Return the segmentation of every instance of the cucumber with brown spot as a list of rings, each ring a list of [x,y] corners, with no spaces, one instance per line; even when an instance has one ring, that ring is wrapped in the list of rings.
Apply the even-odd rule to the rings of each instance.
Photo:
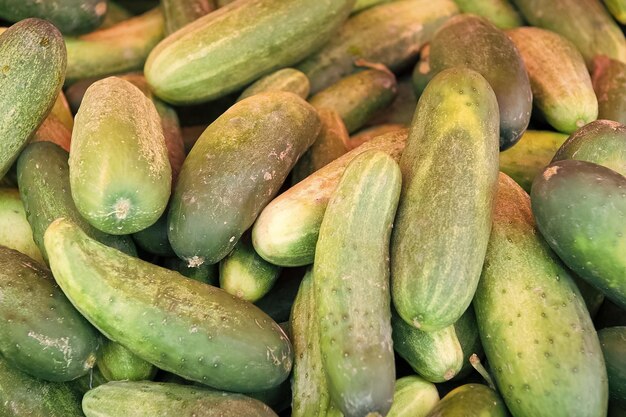
[[[267,75],[256,81],[245,89],[239,96],[238,101],[258,93],[269,91],[282,91],[291,92],[299,96],[304,99],[308,97],[310,89],[310,83],[307,76],[299,70],[292,68],[283,68]]]
[[[598,118],[616,121],[626,125],[626,63],[603,56],[595,56],[593,63],[592,81],[594,89],[597,95],[599,108]]]

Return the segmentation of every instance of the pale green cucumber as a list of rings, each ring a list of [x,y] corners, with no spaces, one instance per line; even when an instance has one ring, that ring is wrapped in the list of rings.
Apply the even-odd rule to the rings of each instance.
[[[100,371],[106,380],[110,381],[127,380],[135,381],[148,380],[152,379],[156,373],[157,369],[155,366],[143,360],[121,345],[106,339],[98,352],[97,366]]]
[[[435,385],[427,381],[418,376],[407,376],[396,380],[393,403],[386,417],[426,417],[439,401],[439,395]]]
[[[239,101],[255,94],[268,91],[282,91],[291,92],[299,96],[304,99],[308,97],[310,89],[310,83],[307,76],[300,71],[293,68],[283,68],[267,75],[256,81],[245,89],[240,95],[237,100]]]
[[[622,24],[626,24],[626,1],[622,0],[604,0],[604,2],[609,11],[613,16],[616,20]]]
[[[593,64],[593,85],[598,99],[599,111],[598,118],[616,121],[626,125],[626,63],[609,58],[605,56],[595,56]]]
[[[495,94],[487,82],[478,72],[465,68],[452,68],[441,72],[434,77],[420,98],[405,150],[400,161],[403,174],[403,191],[394,227],[391,251],[392,283],[392,297],[398,313],[406,322],[423,331],[437,331],[454,324],[470,304],[479,279],[491,227],[492,209],[497,185],[498,163],[498,105]]]
[[[483,17],[490,21],[497,27],[501,29],[509,29],[521,26],[523,25],[523,20],[518,11],[510,4],[509,0],[454,0],[463,13],[475,14]]]
[[[18,190],[10,188],[0,188],[0,245],[16,250],[28,256],[41,264],[45,264],[44,260],[38,247],[33,240],[33,232],[29,223],[26,217],[26,213]]]
[[[167,35],[171,34],[175,32],[188,24],[209,13],[215,10],[217,7],[214,0],[163,0],[161,3],[165,20],[165,26]]]

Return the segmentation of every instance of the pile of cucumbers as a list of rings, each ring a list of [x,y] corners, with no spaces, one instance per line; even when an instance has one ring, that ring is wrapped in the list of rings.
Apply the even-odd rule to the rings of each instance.
[[[15,417],[626,417],[626,37],[626,0],[0,0],[0,416]]]

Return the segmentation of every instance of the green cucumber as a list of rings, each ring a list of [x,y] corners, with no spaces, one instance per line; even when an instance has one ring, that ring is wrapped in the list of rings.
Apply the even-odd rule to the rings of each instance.
[[[385,65],[394,72],[400,70],[415,60],[422,45],[430,40],[437,29],[450,17],[458,13],[458,9],[452,0],[402,0],[379,5],[357,14],[349,19],[325,46],[310,56],[297,67],[307,75],[311,83],[311,92],[316,93],[320,91],[359,69],[354,62],[360,59]]]
[[[156,375],[157,368],[153,365],[140,358],[123,346],[109,340],[105,340],[98,354],[97,363],[98,368],[107,381],[129,380],[133,381],[148,380],[152,379]]]
[[[114,2],[109,0],[107,3],[107,10],[101,25],[100,25],[98,29],[103,29],[108,28],[117,24],[125,20],[132,18],[133,14],[124,7]]]
[[[32,229],[33,239],[37,245],[44,259],[48,260],[43,238],[46,229],[55,218],[63,217],[72,221],[84,230],[88,235],[106,245],[120,250],[131,255],[136,256],[136,248],[130,236],[113,236],[100,231],[89,224],[80,214],[76,208],[70,190],[69,168],[68,161],[69,156],[67,152],[55,144],[48,142],[30,143],[21,154],[17,164],[17,172],[20,195],[23,202],[27,218]]]
[[[510,4],[509,0],[454,0],[460,9],[462,13],[474,14],[484,17],[500,29],[509,29],[521,26],[523,25],[523,20],[517,10]]]
[[[595,55],[605,55],[626,63],[626,40],[623,33],[603,6],[599,0],[512,0],[524,17],[531,25],[550,30],[570,40],[578,49],[584,57],[588,67],[590,68]]]
[[[253,303],[259,300],[269,292],[275,283],[280,273],[281,268],[271,264],[256,254],[248,235],[238,241],[233,250],[219,263],[219,274],[220,288],[237,297]]]
[[[507,408],[501,398],[495,391],[484,385],[480,384],[465,384],[449,392],[434,408],[426,417],[510,417]]]
[[[271,263],[283,266],[301,266],[313,263],[320,227],[329,199],[346,167],[354,158],[365,151],[374,149],[386,152],[398,161],[405,145],[407,134],[406,129],[383,135],[349,152],[306,178],[276,198],[263,209],[252,229],[252,238],[255,249],[259,255]]]
[[[552,248],[567,265],[582,278],[600,290],[609,298],[625,309],[626,307],[626,224],[623,220],[626,216],[626,177],[608,168],[590,162],[573,160],[563,160],[551,164],[533,182],[531,196],[533,213],[536,219],[538,228]]]
[[[28,256],[39,263],[43,264],[45,263],[38,247],[33,240],[33,232],[26,216],[24,205],[21,200],[19,190],[10,188],[0,188],[0,245],[16,250]]]
[[[606,363],[609,382],[609,395],[611,400],[623,407],[626,407],[626,327],[611,327],[599,330],[598,335]]]
[[[368,8],[384,3],[390,2],[392,0],[356,0],[355,4],[352,10],[352,13],[356,13]]]
[[[472,15],[461,15],[452,18],[441,27],[430,44],[429,64],[434,75],[444,69],[459,66],[466,67],[478,72],[489,82],[497,98],[500,117],[500,150],[504,150],[514,145],[520,138],[528,126],[532,108],[532,91],[528,75],[520,53],[505,33],[483,18]]]
[[[84,417],[81,408],[80,398],[67,383],[49,382],[34,378],[10,366],[4,358],[0,357],[0,414],[7,417]]]
[[[320,347],[331,399],[346,417],[386,414],[391,406],[395,379],[394,357],[392,344],[389,281],[389,241],[401,187],[401,173],[396,161],[385,152],[373,150],[359,155],[347,166],[328,204],[320,229],[316,248],[313,277],[317,318],[319,327]],[[366,244],[361,240],[362,236],[368,236]]]
[[[93,83],[87,90],[75,120],[69,162],[71,191],[77,209],[90,224],[104,232],[117,235],[133,233],[144,229],[156,222],[164,211],[170,195],[171,185],[171,171],[160,118],[153,104],[139,89],[129,82],[115,77],[110,77]]]
[[[173,33],[203,16],[215,10],[217,7],[214,0],[163,0],[161,3],[165,20],[166,35],[168,35]]]
[[[626,0],[604,0],[605,5],[609,11],[616,20],[622,24],[626,24]]]
[[[169,383],[122,381],[116,381],[102,385],[90,391],[84,396],[82,404],[86,417],[118,417],[123,416],[146,417],[238,417],[242,416],[251,417],[276,417],[275,413],[267,406],[259,401],[240,394],[221,392],[194,386],[186,386]]]
[[[435,386],[431,383],[418,376],[407,376],[397,380],[395,386],[393,404],[386,417],[425,417],[434,407],[439,401],[439,395]]]
[[[0,246],[0,291],[2,298],[0,305],[0,315],[3,319],[3,324],[0,328],[0,353],[14,366],[35,377],[51,381],[69,381],[84,375],[94,366],[99,342],[97,332],[73,307],[56,284],[50,272],[27,256],[12,249]]]
[[[484,358],[484,350],[481,343],[474,309],[471,304],[468,308],[454,325],[455,332],[463,353],[462,365],[461,369],[454,378],[457,380],[461,380],[470,374],[474,369],[470,361],[470,357],[475,354],[480,358]]]
[[[191,266],[218,262],[231,251],[245,230],[249,228],[265,205],[270,202],[299,158],[312,144],[320,129],[320,121],[315,109],[295,94],[284,92],[267,92],[252,96],[237,103],[210,125],[198,140],[184,162],[170,205],[168,233],[171,245],[178,256],[188,261]]]
[[[599,109],[598,118],[616,121],[626,125],[626,63],[609,58],[605,56],[595,56],[593,64],[593,76],[592,78],[593,86],[597,96]]]
[[[492,209],[496,191],[498,168],[498,105],[495,94],[485,79],[478,73],[470,69],[460,67],[442,71],[433,78],[420,98],[405,150],[400,161],[403,174],[403,189],[392,238],[391,257],[393,302],[398,313],[406,322],[423,331],[437,331],[454,324],[470,304],[479,279],[491,227]]]
[[[164,267],[177,272],[187,277],[210,285],[217,286],[219,285],[219,275],[218,264],[205,264],[195,267],[189,267],[187,262],[177,257],[173,258],[167,258],[164,263]]]
[[[293,65],[324,45],[348,16],[355,0],[250,0],[234,3],[207,15],[186,26],[157,45],[148,57],[144,70],[147,79],[156,95],[168,102],[179,104],[188,104],[204,102],[224,96],[277,69]]]
[[[167,232],[167,213],[164,213],[157,221],[150,226],[132,235],[134,241],[138,247],[151,254],[159,256],[175,256],[168,239]]]
[[[221,389],[239,392],[253,392],[275,387],[286,379],[291,369],[292,353],[290,344],[280,327],[256,307],[219,289],[184,277],[177,273],[122,254],[91,239],[75,225],[65,219],[58,219],[49,226],[44,238],[55,278],[73,304],[108,338],[124,346],[141,358],[167,371],[173,372],[185,378]]]
[[[496,203],[492,232],[480,282],[473,302],[482,343],[496,383],[511,413],[516,417],[557,416],[573,416],[602,417],[606,415],[608,395],[606,372],[598,338],[583,300],[573,280],[535,228],[528,195],[510,178],[501,173]],[[567,204],[561,203],[562,210]]]
[[[304,99],[308,97],[310,89],[310,83],[307,76],[299,70],[292,68],[283,68],[262,77],[246,88],[240,95],[237,100],[239,101],[243,99],[262,92],[273,91],[282,91],[291,92],[299,96]]]
[[[400,124],[382,124],[363,129],[350,137],[347,144],[348,150],[352,150],[373,139],[380,136],[393,132],[402,131],[406,131],[406,125]]]
[[[51,110],[59,93],[65,77],[66,61],[66,52],[61,33],[49,22],[31,17],[15,24],[0,35],[0,89],[3,93],[0,102],[0,157],[0,177],[4,176],[27,143]]]
[[[528,73],[533,95],[533,102],[545,118],[556,130],[566,133],[571,133],[590,122],[596,120],[598,113],[598,103],[584,59],[574,44],[565,38],[553,32],[539,28],[525,27],[511,30],[506,32],[517,48],[521,55]]]

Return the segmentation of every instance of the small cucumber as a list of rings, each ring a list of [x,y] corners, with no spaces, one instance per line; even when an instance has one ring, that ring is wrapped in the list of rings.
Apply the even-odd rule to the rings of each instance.
[[[626,407],[626,327],[612,327],[599,330],[598,335],[606,363],[609,382],[609,395],[612,401],[617,403],[622,407]]]
[[[439,401],[439,395],[436,386],[418,376],[407,376],[396,380],[393,403],[386,417],[426,417]]]
[[[151,254],[159,256],[176,256],[169,242],[167,234],[167,228],[168,224],[167,219],[167,213],[164,213],[157,221],[150,226],[132,235],[133,241],[143,250]]]
[[[495,391],[484,385],[480,384],[465,384],[449,392],[434,408],[426,417],[509,417],[508,410],[501,398]]]
[[[521,26],[523,25],[523,20],[517,10],[510,4],[509,0],[454,0],[459,7],[462,13],[474,14],[484,17],[500,29],[509,29]]]
[[[395,379],[394,357],[392,344],[389,281],[389,242],[401,186],[401,173],[396,161],[385,152],[372,150],[358,155],[346,168],[328,204],[320,229],[316,248],[313,277],[317,319],[319,324],[320,346],[331,398],[346,417],[386,414],[391,406]],[[368,236],[367,243],[361,241],[361,236]]]
[[[593,85],[598,101],[599,108],[598,119],[604,119],[611,120],[626,124],[626,63],[609,58],[605,56],[595,56],[593,63],[593,75],[592,79]]]
[[[166,35],[169,35],[173,33],[203,16],[215,10],[217,7],[214,0],[163,0],[161,3],[165,20]]]
[[[310,89],[310,83],[307,76],[299,70],[292,68],[283,68],[267,75],[259,79],[249,86],[242,92],[237,100],[238,101],[258,93],[270,91],[280,91],[291,92],[299,96],[304,99],[308,97]]]
[[[155,366],[143,360],[121,345],[111,341],[105,340],[98,354],[97,363],[98,368],[107,381],[129,380],[133,381],[150,380],[155,376],[157,369]]]
[[[44,260],[38,247],[33,240],[33,232],[27,219],[24,207],[17,189],[7,188],[0,188],[0,245],[16,250],[26,255],[41,264],[45,264]]]

